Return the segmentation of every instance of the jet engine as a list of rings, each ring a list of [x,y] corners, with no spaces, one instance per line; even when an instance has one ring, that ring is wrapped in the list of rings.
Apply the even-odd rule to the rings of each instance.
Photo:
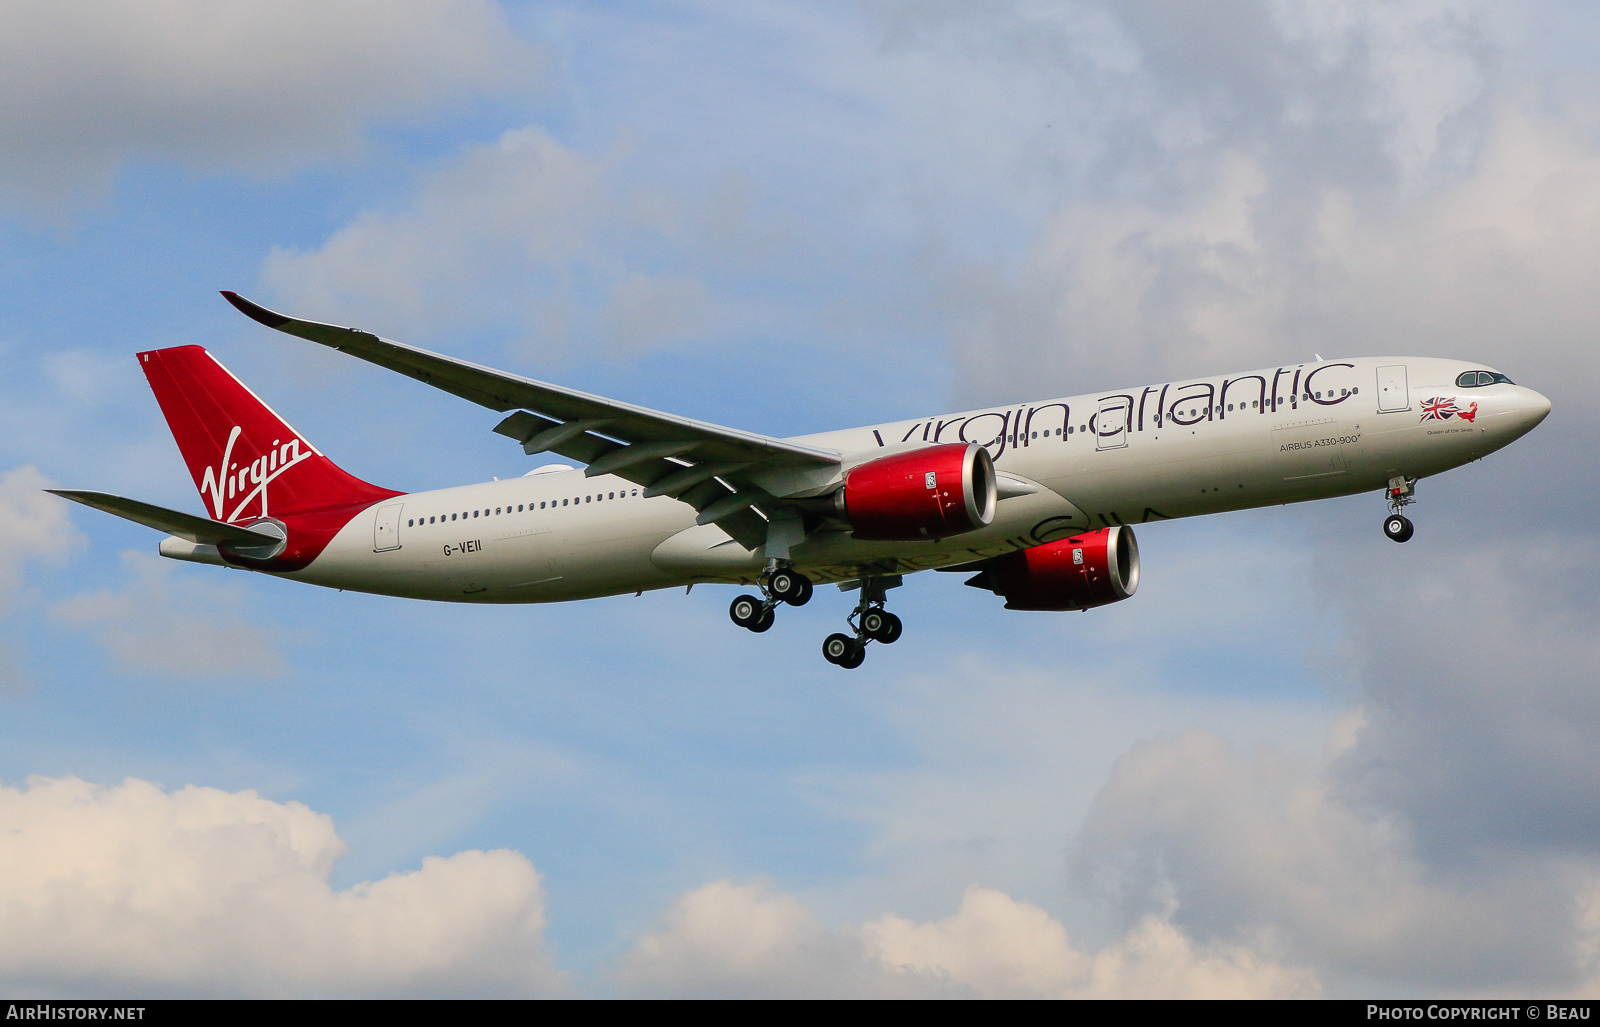
[[[988,589],[1006,598],[1006,609],[1052,611],[1084,610],[1124,600],[1136,592],[1139,574],[1138,547],[1131,527],[1117,525],[987,560],[979,573],[965,584]]]
[[[976,443],[953,443],[925,447],[873,460],[850,468],[843,486],[835,494],[835,509],[850,524],[854,538],[875,541],[919,541],[952,536],[987,526],[993,518],[998,497],[996,480],[990,455]]]

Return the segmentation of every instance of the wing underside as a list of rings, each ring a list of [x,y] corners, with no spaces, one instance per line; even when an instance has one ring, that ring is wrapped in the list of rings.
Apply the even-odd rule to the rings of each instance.
[[[509,413],[493,430],[522,444],[525,453],[551,452],[587,465],[586,475],[612,474],[643,486],[647,495],[670,495],[696,508],[700,524],[715,523],[747,548],[754,549],[766,540],[768,519],[794,504],[793,496],[816,491],[836,479],[842,459],[839,453],[664,413],[522,377],[384,339],[364,331],[291,318],[269,310],[231,292],[222,293],[240,311],[268,327],[336,349],[413,378],[493,410]]]

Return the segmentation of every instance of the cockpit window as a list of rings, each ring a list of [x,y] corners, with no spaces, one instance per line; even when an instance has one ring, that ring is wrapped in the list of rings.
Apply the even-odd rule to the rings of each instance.
[[[1459,375],[1456,381],[1457,388],[1468,388],[1484,386],[1495,384],[1514,384],[1509,377],[1499,373],[1486,371],[1468,371]]]

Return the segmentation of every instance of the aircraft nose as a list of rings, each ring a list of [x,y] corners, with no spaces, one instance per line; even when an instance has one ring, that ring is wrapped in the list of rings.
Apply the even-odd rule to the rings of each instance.
[[[1551,402],[1546,396],[1530,389],[1524,389],[1525,395],[1521,404],[1521,414],[1529,431],[1543,421],[1553,408]]]

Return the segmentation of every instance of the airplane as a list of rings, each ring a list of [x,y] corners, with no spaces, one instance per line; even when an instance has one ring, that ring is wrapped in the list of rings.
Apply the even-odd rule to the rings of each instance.
[[[858,593],[847,626],[824,640],[824,659],[847,670],[862,665],[868,643],[894,643],[904,626],[887,608],[887,592],[921,569],[971,573],[966,584],[994,592],[1011,610],[1082,611],[1128,599],[1139,586],[1140,565],[1134,524],[1383,490],[1389,510],[1382,530],[1397,543],[1411,539],[1416,482],[1495,452],[1535,428],[1552,409],[1549,399],[1482,364],[1437,358],[1391,357],[1328,360],[920,418],[792,438],[776,438],[660,412],[503,372],[352,329],[287,317],[225,290],[228,302],[263,325],[367,360],[506,415],[493,429],[532,455],[550,452],[585,466],[549,463],[516,478],[410,494],[369,484],[336,466],[198,345],[136,354],[207,510],[198,516],[96,491],[51,489],[57,495],[168,533],[157,551],[173,559],[238,568],[338,589],[429,600],[474,603],[549,603],[713,582],[751,586],[729,606],[735,625],[766,632],[782,605],[802,606],[822,583]]]

